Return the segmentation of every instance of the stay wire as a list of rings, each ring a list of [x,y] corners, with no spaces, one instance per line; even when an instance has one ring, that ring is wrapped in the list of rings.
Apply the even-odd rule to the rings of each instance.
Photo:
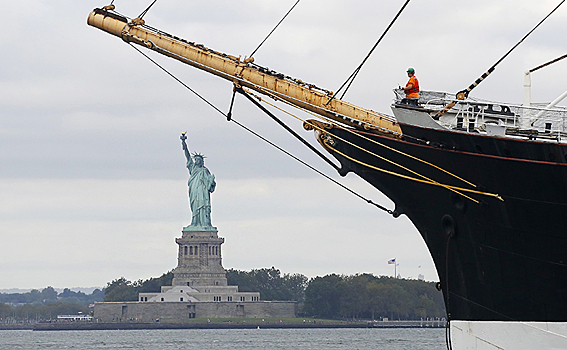
[[[539,66],[529,70],[528,72],[531,73],[545,67],[563,59],[567,57],[567,54],[550,61]]]
[[[300,163],[349,192],[368,203],[373,205],[389,214],[393,215],[395,212],[366,198],[353,190],[349,188],[307,163],[271,141],[262,136],[239,122],[231,118],[230,120],[240,127],[254,135]],[[166,69],[142,51],[130,43],[127,43],[132,47],[167,74],[202,100],[215,110],[228,119],[228,115],[214,105]]]
[[[498,65],[513,51],[529,36],[545,21],[566,1],[562,0],[558,5],[533,28],[518,42],[504,55],[491,67],[465,90],[458,92],[460,93],[464,93],[465,97],[489,75],[495,70],[497,65]]]
[[[372,200],[366,198],[349,188],[315,168],[277,145],[243,125],[233,119],[230,121],[232,121],[244,129],[276,148],[317,173],[322,176],[361,199],[368,203],[373,205],[389,214],[394,214],[394,211],[393,211],[373,202]]]
[[[517,43],[503,56],[499,60],[468,87],[456,93],[456,100],[449,103],[436,113],[435,116],[438,119],[451,109],[457,104],[457,100],[463,100],[469,96],[470,92],[486,79],[507,56],[516,48],[531,34],[548,18],[566,1],[562,0],[559,4]]]
[[[565,1],[566,0],[562,0],[548,15],[544,18],[529,32],[517,43],[501,58],[494,64],[492,68],[494,68],[501,62],[518,46],[531,34],[559,8]]]
[[[440,186],[456,193],[478,204],[481,202],[460,192],[466,192],[479,194],[497,198],[503,200],[498,194],[495,194],[443,184],[433,180],[406,167],[393,161],[372,152],[343,138],[333,135],[337,139],[393,165],[401,168],[422,178],[423,179],[416,178],[391,171],[368,164],[347,155],[341,152],[329,145],[326,146],[336,153],[354,162],[369,168],[385,173],[406,179],[431,185]],[[322,132],[327,132],[318,126],[291,113],[282,109],[252,93],[247,93],[265,103],[303,122]],[[406,155],[419,161],[419,159],[377,142],[357,134],[359,136],[378,145],[386,148],[401,154]],[[451,175],[454,175],[430,163],[423,161],[425,163],[433,166]],[[274,97],[277,101],[278,98],[266,91],[266,95]],[[475,187],[475,185],[458,177],[457,178],[466,182]],[[328,121],[336,126],[338,125],[332,121]],[[339,126],[341,129],[349,131],[349,130]],[[312,111],[305,111],[309,113],[313,115]],[[328,119],[320,116],[324,121]],[[289,103],[282,99],[284,103]]]
[[[142,51],[130,43],[128,43],[129,45],[153,63],[167,74],[182,85],[189,90],[206,103],[214,109],[226,117],[228,116],[221,110],[211,103],[206,99],[186,84],[171,73],[158,63]]]
[[[398,12],[386,29],[361,63],[347,79],[341,86],[333,96],[327,103],[328,105],[337,93],[342,90],[344,86],[348,83],[348,85],[343,93],[339,99],[342,99],[350,87],[356,77],[360,71],[362,67],[366,62],[379,44],[393,25],[398,18],[411,0],[407,0],[402,7]]]
[[[138,18],[142,19],[143,17],[157,1],[158,0],[154,0],[148,7],[148,8],[141,13],[138,17]]]
[[[301,0],[297,0],[297,1],[286,14],[278,23],[272,30],[264,39],[255,50],[251,53],[249,57],[252,57],[264,43],[271,35],[276,29],[285,19],[296,6],[300,1]]]
[[[480,202],[458,191],[479,194],[494,197],[500,200],[503,200],[500,195],[496,194],[442,184],[431,179],[408,168],[372,152],[343,138],[334,135],[335,138],[371,155],[403,169],[420,177],[426,181],[419,179],[392,172],[376,167],[353,158],[346,155],[328,145],[327,146],[335,152],[352,161],[359,164],[372,169],[411,180],[434,185],[441,186],[477,203]],[[381,143],[339,125],[334,121],[320,115],[316,116],[313,112],[299,108],[302,110],[350,133],[362,138],[379,146],[421,162],[444,172],[474,187],[478,187],[476,185],[455,175],[440,167]],[[309,124],[315,129],[325,133],[320,127],[289,112],[282,109],[252,93],[247,92],[259,100],[305,123]],[[279,98],[275,95],[263,89],[264,93],[278,101],[291,105],[289,102]]]
[[[318,115],[313,112],[300,107],[299,109],[325,121],[365,140],[373,143],[379,146],[415,160],[433,167],[455,178],[468,184],[473,187],[477,187],[476,185],[442,168],[417,157],[411,155],[389,146],[383,144],[350,129],[345,128],[332,119]],[[272,104],[256,95],[252,94],[254,96],[265,103],[270,105],[275,108],[276,108],[305,123],[306,121]],[[290,102],[280,98],[267,90],[263,90],[263,93],[271,97],[276,101],[280,101],[288,105],[293,106]],[[362,150],[363,149],[346,140],[339,139],[351,145]],[[380,156],[366,150],[364,151],[379,158]],[[424,142],[426,141],[410,137],[412,139]],[[313,125],[313,128],[320,129],[314,125]],[[403,136],[406,137],[405,133]]]

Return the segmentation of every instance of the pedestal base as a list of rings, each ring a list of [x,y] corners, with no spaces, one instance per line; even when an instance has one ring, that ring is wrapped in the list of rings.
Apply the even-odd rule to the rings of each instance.
[[[173,286],[227,286],[226,272],[222,265],[221,246],[224,242],[224,238],[218,237],[218,231],[214,227],[204,230],[198,230],[194,227],[190,230],[183,229],[181,238],[177,238],[176,242],[179,246],[178,261],[178,265],[174,270]]]

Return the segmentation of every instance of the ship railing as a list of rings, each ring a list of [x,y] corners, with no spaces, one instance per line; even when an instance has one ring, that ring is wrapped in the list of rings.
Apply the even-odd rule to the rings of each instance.
[[[459,126],[471,132],[477,132],[479,131],[502,136],[507,135],[525,137],[532,139],[538,138],[543,139],[549,139],[559,141],[566,138],[567,134],[567,110],[564,108],[557,108],[549,109],[539,106],[525,106],[505,104],[490,101],[466,100],[464,101],[457,101],[456,107],[457,111],[448,125],[452,128],[458,128]]]
[[[531,139],[537,138],[558,141],[567,140],[567,108],[561,107],[545,108],[546,104],[527,106],[508,104],[474,98],[469,98],[465,100],[456,100],[454,94],[442,92],[420,91],[418,104],[433,115],[451,102],[456,102],[455,106],[444,115],[438,122],[448,128],[471,132],[482,132],[492,135],[525,137]],[[394,89],[396,97],[395,104],[399,104],[405,95],[402,89]]]

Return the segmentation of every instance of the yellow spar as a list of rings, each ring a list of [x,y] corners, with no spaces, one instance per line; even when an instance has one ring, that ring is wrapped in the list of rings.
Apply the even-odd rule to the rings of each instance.
[[[202,45],[193,43],[164,33],[144,25],[144,21],[138,18],[129,22],[127,18],[108,11],[104,8],[93,10],[89,15],[87,23],[92,26],[118,37],[122,38],[125,42],[137,44],[200,69],[223,78],[239,85],[244,86],[264,94],[287,101],[296,106],[349,125],[392,135],[398,137],[403,133],[394,118],[352,104],[334,97],[329,104],[333,92],[320,89],[314,86],[252,64],[253,58],[244,59],[211,50]]]

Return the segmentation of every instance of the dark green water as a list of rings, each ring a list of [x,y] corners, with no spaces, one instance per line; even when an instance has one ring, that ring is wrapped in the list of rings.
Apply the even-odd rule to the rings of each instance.
[[[434,350],[446,350],[444,329],[430,329],[414,328],[412,329],[263,329],[241,330],[236,329],[226,330],[138,330],[116,331],[52,331],[48,332],[20,331],[0,331],[0,349],[150,349],[154,350],[171,349],[309,349],[317,350],[340,349]]]

